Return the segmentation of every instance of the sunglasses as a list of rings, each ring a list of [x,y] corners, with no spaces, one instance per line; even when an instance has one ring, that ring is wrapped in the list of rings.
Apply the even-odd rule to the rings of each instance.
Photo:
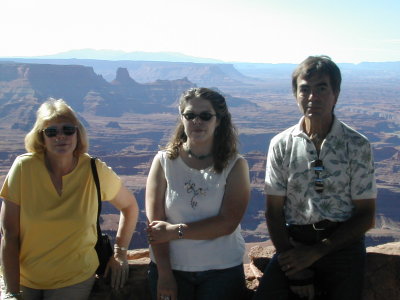
[[[76,132],[77,128],[76,126],[69,125],[63,125],[60,131],[56,126],[52,126],[45,129],[43,131],[46,136],[50,138],[56,136],[62,132],[64,135],[69,136],[73,135]]]
[[[314,188],[317,193],[322,193],[324,189],[324,182],[323,178],[320,177],[323,170],[324,170],[323,161],[318,159],[311,162],[311,166],[315,173],[316,177],[314,181]]]
[[[187,113],[182,113],[182,115],[185,119],[189,121],[194,119],[198,117],[202,120],[204,121],[208,121],[213,117],[217,115],[209,112],[201,112],[200,114],[196,114],[191,112]]]

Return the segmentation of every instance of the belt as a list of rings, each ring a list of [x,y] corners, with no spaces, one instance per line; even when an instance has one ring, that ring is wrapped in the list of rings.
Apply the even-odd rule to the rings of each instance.
[[[287,229],[291,237],[296,241],[307,244],[313,244],[317,243],[325,238],[328,238],[343,222],[335,222],[328,220],[323,220],[316,223],[304,225],[287,224]]]

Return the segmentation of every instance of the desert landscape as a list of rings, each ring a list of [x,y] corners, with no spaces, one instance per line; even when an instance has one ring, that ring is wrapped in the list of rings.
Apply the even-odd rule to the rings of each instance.
[[[15,157],[25,151],[23,143],[24,137],[33,124],[37,107],[49,97],[63,98],[77,111],[88,130],[90,141],[90,154],[107,162],[124,180],[127,186],[135,193],[141,210],[139,223],[130,248],[143,248],[147,246],[144,230],[146,222],[144,210],[144,192],[147,174],[154,155],[166,143],[177,120],[177,99],[184,90],[194,86],[204,86],[217,89],[226,96],[234,121],[240,136],[240,151],[249,162],[252,187],[252,197],[242,224],[243,234],[247,243],[267,242],[268,234],[265,223],[263,185],[266,153],[270,139],[277,133],[298,122],[300,115],[291,92],[290,75],[296,65],[284,64],[233,64],[150,62],[84,60],[47,60],[19,59],[11,61],[0,60],[0,183],[2,183]],[[375,245],[393,241],[400,241],[400,145],[399,141],[400,125],[400,63],[363,63],[356,65],[339,63],[343,76],[342,91],[335,111],[338,118],[367,136],[373,145],[379,191],[377,203],[376,227],[368,233],[367,245]],[[113,208],[106,204],[103,210],[103,230],[110,232],[115,231],[118,218]]]

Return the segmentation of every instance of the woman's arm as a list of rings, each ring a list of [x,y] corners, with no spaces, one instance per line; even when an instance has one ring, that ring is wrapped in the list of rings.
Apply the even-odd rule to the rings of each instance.
[[[118,230],[116,236],[116,244],[114,250],[114,255],[107,266],[105,273],[106,277],[111,268],[111,286],[114,288],[124,287],[123,286],[128,278],[129,268],[127,260],[127,249],[128,247],[135,229],[138,217],[138,207],[136,199],[132,193],[125,187],[122,185],[115,198],[110,201],[116,208],[120,210],[120,216]]]
[[[212,239],[232,233],[236,229],[244,214],[250,197],[250,185],[248,164],[245,159],[241,158],[237,160],[228,177],[221,209],[219,214],[213,217],[187,224],[182,224],[183,234],[183,238],[188,239],[203,240]],[[152,239],[152,245],[166,242],[171,240],[178,239],[178,232],[179,224],[172,224],[162,221],[164,219],[153,219],[154,221],[150,223],[150,235]]]
[[[20,235],[20,207],[16,204],[10,201],[4,199],[1,208],[1,232],[2,236],[1,245],[1,251],[3,274],[7,293],[17,294],[20,290],[20,262],[19,264],[20,243],[19,239]]]
[[[167,186],[164,171],[159,160],[156,156],[149,171],[146,186],[146,213],[149,224],[155,220],[166,220],[165,209],[165,193]],[[169,246],[168,241],[164,243],[160,243],[156,245],[152,245],[152,249],[156,260],[158,273],[157,292],[157,299],[160,299],[160,295],[169,296],[171,300],[175,300],[177,296],[177,288],[175,279],[171,268],[169,252]]]

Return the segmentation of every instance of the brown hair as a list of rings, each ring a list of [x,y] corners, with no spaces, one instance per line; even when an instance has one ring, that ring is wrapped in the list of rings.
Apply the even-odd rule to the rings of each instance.
[[[310,56],[298,65],[292,74],[292,91],[296,98],[297,92],[297,81],[298,77],[303,77],[308,79],[316,74],[323,75],[328,75],[330,79],[330,83],[332,88],[333,93],[338,97],[340,92],[341,81],[342,79],[340,70],[336,64],[332,61],[330,57],[321,55],[323,56]]]
[[[207,88],[191,88],[182,94],[179,100],[179,112],[183,113],[186,106],[189,100],[198,98],[209,101],[216,113],[216,116],[219,120],[219,126],[215,129],[212,152],[214,163],[214,170],[219,173],[225,168],[228,162],[237,152],[237,141],[238,141],[236,128],[234,126],[231,119],[231,115],[228,109],[225,98],[222,95],[215,91]],[[170,159],[175,159],[179,156],[179,152],[183,143],[187,142],[187,137],[184,130],[184,126],[180,118],[174,132],[174,133],[165,148]]]

